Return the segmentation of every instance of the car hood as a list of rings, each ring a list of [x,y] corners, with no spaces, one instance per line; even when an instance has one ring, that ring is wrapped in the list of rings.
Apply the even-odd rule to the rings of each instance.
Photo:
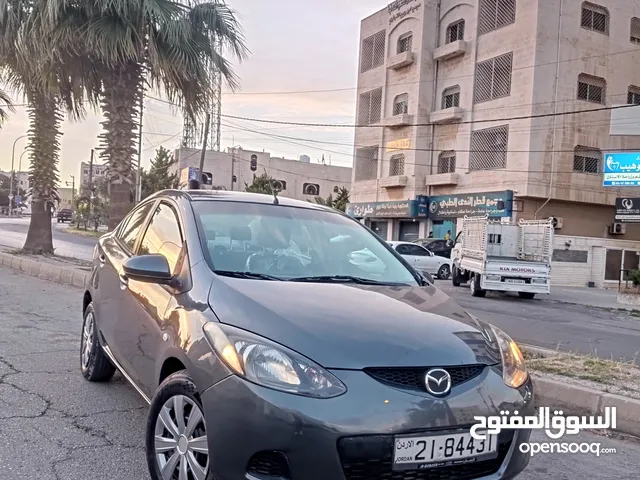
[[[400,367],[493,364],[499,362],[499,352],[487,343],[477,322],[441,290],[434,287],[388,286],[368,286],[349,284],[326,284],[268,281],[216,277],[210,290],[209,301],[211,308],[221,322],[261,335],[301,353],[326,368],[359,369],[370,367]]]

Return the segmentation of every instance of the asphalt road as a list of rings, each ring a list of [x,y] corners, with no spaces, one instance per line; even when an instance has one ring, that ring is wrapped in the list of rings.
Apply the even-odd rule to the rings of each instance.
[[[512,336],[516,341],[545,348],[596,355],[605,358],[634,360],[640,365],[640,318],[624,311],[595,308],[588,306],[558,303],[545,300],[544,296],[530,300],[524,300],[514,296],[499,295],[492,293],[484,298],[472,298],[468,288],[453,287],[450,281],[436,281],[436,285],[452,297],[464,308],[479,318],[494,324]]]
[[[69,480],[93,478],[104,480],[148,480],[143,437],[147,406],[119,374],[108,384],[92,384],[84,380],[79,371],[79,337],[81,326],[81,291],[41,280],[0,268],[0,412],[0,478],[16,480]],[[591,454],[540,454],[533,457],[528,468],[518,480],[537,480],[546,475],[555,480],[580,480],[637,479],[640,468],[640,442],[603,437],[582,431],[572,442],[599,442],[603,448],[616,448],[616,454],[598,457]],[[547,442],[546,436],[536,433],[534,441]]]
[[[53,246],[57,255],[75,258],[91,262],[93,250],[97,240],[91,237],[87,237],[66,233],[64,230],[69,224],[59,224],[53,218]],[[0,246],[14,248],[23,248],[26,237],[30,220],[30,217],[16,218],[4,217],[0,217]]]

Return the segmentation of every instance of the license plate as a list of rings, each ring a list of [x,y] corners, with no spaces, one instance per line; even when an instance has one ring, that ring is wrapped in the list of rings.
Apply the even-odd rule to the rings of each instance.
[[[497,450],[498,442],[497,435],[487,435],[484,440],[475,440],[469,432],[456,434],[412,436],[396,436],[395,441],[393,470],[425,469],[477,462],[497,457]]]
[[[505,283],[518,284],[524,284],[526,283],[525,280],[517,279],[505,279]]]

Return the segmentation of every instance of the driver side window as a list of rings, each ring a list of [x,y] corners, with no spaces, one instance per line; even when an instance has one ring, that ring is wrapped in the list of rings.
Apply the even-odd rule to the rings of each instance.
[[[178,217],[172,208],[165,203],[161,203],[154,213],[148,228],[143,237],[138,253],[139,255],[152,254],[161,254],[167,259],[171,272],[174,273],[183,247],[183,238],[180,229]]]
[[[417,245],[410,245],[412,246],[407,246],[409,251],[409,255],[420,256],[430,256],[428,250],[424,249],[424,248]]]

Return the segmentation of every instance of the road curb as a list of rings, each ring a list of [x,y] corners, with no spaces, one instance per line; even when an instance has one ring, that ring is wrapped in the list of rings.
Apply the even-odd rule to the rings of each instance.
[[[27,258],[0,252],[0,265],[34,277],[53,282],[74,287],[81,288],[85,286],[89,273],[80,269],[66,267],[62,267],[39,261]]]
[[[603,416],[605,407],[616,407],[617,427],[614,431],[634,436],[640,437],[640,400],[600,391],[580,386],[567,384],[556,380],[547,378],[534,372],[532,374],[537,407],[548,407],[552,410],[562,410],[565,415],[592,416]]]

